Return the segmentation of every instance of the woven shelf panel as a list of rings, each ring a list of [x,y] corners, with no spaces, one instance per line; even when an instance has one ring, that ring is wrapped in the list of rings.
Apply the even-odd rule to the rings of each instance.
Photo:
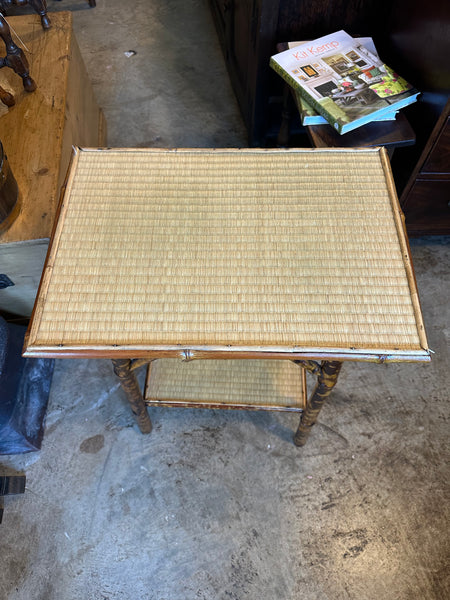
[[[385,173],[378,151],[171,151],[81,150],[75,160],[30,337],[33,346],[175,345],[194,346],[224,345],[286,347],[420,349],[415,309]]]
[[[187,362],[175,359],[159,359],[151,363],[148,371],[145,398],[147,404],[205,405],[220,408],[246,407],[270,410],[286,410],[299,411],[305,408],[305,394],[302,369],[290,361],[280,360],[203,360]]]

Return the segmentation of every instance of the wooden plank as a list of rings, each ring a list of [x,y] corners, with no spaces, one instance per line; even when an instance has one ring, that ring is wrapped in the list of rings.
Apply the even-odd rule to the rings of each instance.
[[[72,34],[71,39],[71,53],[70,70],[67,84],[66,97],[66,107],[64,129],[62,142],[61,161],[58,184],[59,190],[64,182],[74,146],[99,147],[106,145],[106,123],[101,110],[98,106],[87,73],[76,38]]]
[[[22,41],[21,46],[25,46],[32,76],[38,86],[36,91],[30,94],[23,91],[22,80],[11,69],[0,70],[0,85],[12,93],[17,101],[13,108],[0,107],[0,135],[12,170],[18,183],[22,209],[19,216],[9,229],[0,236],[0,244],[27,240],[49,238],[60,193],[60,189],[69,163],[72,145],[89,146],[105,145],[104,133],[105,129],[101,113],[95,101],[91,86],[72,29],[72,15],[68,11],[52,14],[52,29],[43,31],[38,15],[10,17],[8,21]]]

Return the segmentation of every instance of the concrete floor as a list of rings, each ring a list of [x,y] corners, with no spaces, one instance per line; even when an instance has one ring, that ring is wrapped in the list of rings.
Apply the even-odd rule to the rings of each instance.
[[[298,450],[291,441],[298,417],[283,413],[152,409],[154,431],[148,437],[140,434],[108,361],[57,360],[41,452],[0,458],[2,469],[27,473],[26,494],[5,499],[5,514],[0,530],[0,599],[17,600],[342,600],[436,600],[449,598],[449,489],[448,406],[450,246],[446,237],[412,239],[412,251],[430,346],[436,353],[431,365],[345,365],[333,397],[325,407],[306,447]],[[97,0],[97,9],[89,10],[83,0],[48,1],[51,10],[73,9],[75,31],[100,105],[108,122],[110,146],[246,146],[246,136],[227,77],[206,0]],[[128,59],[123,53],[131,49],[137,53]]]

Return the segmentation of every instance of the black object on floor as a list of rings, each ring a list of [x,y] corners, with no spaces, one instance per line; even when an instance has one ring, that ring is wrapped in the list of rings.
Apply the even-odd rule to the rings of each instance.
[[[20,475],[18,476],[0,476],[0,523],[2,522],[3,512],[3,496],[13,494],[22,494],[25,492],[26,476],[24,475]]]
[[[21,353],[26,330],[25,326],[8,323],[0,316],[0,454],[16,454],[39,450],[41,446],[43,434],[43,423],[47,406],[54,365],[54,359],[22,358]]]

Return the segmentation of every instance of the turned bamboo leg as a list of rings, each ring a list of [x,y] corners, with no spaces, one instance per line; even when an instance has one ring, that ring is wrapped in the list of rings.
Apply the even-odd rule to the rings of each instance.
[[[294,437],[294,443],[298,446],[302,446],[306,443],[312,427],[316,422],[319,413],[325,401],[331,392],[337,381],[342,363],[337,361],[323,361],[318,374],[318,381],[304,412],[302,413],[298,429]]]
[[[113,359],[114,372],[119,378],[122,388],[126,394],[132,410],[137,420],[141,433],[150,433],[152,429],[152,424],[145,405],[141,391],[135,375],[131,368],[132,364],[131,360],[127,359]]]

